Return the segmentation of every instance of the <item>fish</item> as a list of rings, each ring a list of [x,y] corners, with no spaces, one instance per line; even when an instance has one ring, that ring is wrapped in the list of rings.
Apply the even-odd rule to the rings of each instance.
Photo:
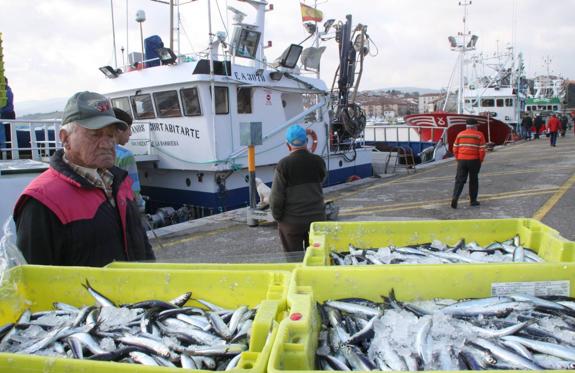
[[[207,300],[194,298],[201,307],[184,307],[191,298],[191,292],[187,292],[172,300],[150,299],[124,304],[108,297],[100,289],[96,290],[87,279],[81,286],[93,297],[94,305],[78,306],[55,301],[52,305],[53,309],[34,312],[25,309],[13,322],[0,326],[0,352],[43,355],[98,361],[109,361],[165,367],[216,370],[232,369],[237,366],[243,353],[249,350],[250,335],[257,308],[250,308],[244,305],[233,309],[227,309]],[[269,334],[265,343],[269,343]]]
[[[503,242],[494,242],[481,246],[475,242],[466,242],[465,238],[460,239],[455,245],[450,246],[438,240],[428,243],[399,246],[389,245],[385,247],[364,249],[356,247],[350,243],[347,251],[338,252],[334,250],[329,253],[332,265],[379,265],[402,264],[436,264],[443,263],[447,264],[460,263],[479,263],[502,262],[508,263],[527,262],[545,262],[534,250],[520,244],[520,239],[517,235]]]

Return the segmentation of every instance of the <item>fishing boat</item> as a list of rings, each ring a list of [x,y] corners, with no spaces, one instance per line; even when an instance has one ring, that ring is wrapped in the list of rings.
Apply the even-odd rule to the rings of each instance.
[[[234,31],[230,38],[223,32],[213,33],[210,24],[208,50],[206,55],[175,53],[155,37],[155,54],[147,54],[133,65],[119,68],[106,66],[101,69],[107,76],[99,90],[111,99],[112,104],[132,114],[134,120],[129,147],[136,156],[143,195],[149,197],[148,208],[153,209],[165,206],[188,206],[196,217],[249,205],[248,148],[255,146],[255,173],[264,183],[271,184],[276,163],[288,154],[284,138],[285,129],[297,122],[305,127],[309,137],[309,150],[323,157],[329,172],[325,186],[341,183],[353,176],[366,177],[372,175],[371,148],[364,145],[360,139],[365,123],[365,115],[349,96],[360,77],[355,72],[366,54],[368,39],[365,26],[352,27],[351,15],[342,22],[328,20],[320,32],[317,21],[306,24],[314,41],[312,46],[304,49],[298,44],[290,44],[282,55],[272,63],[268,63],[264,51],[265,13],[271,10],[266,1],[246,0],[241,3],[255,8],[255,23],[244,23],[246,13],[233,7],[227,7],[234,17]],[[319,46],[320,36],[336,33],[340,55],[340,65],[331,90],[319,76],[319,65],[324,46]]]
[[[541,75],[534,78],[533,83],[534,93],[527,100],[526,107],[526,111],[535,115],[542,114],[546,117],[549,113],[556,112],[561,112],[563,108],[562,102],[565,95],[565,80],[559,76],[553,75],[548,72],[547,75]],[[549,66],[550,61],[545,60]]]
[[[521,94],[515,86],[522,74],[522,69],[515,70],[506,63],[501,62],[501,55],[497,59],[497,63],[492,65],[496,72],[494,76],[475,75],[475,78],[466,80],[464,76],[465,56],[467,52],[474,50],[478,39],[478,35],[472,35],[467,29],[467,8],[472,2],[463,1],[458,4],[464,8],[463,31],[454,36],[448,38],[452,50],[458,52],[458,60],[452,77],[458,75],[457,104],[457,112],[445,112],[453,80],[450,80],[444,102],[443,110],[429,113],[415,114],[405,116],[405,120],[408,125],[418,127],[419,139],[424,142],[437,143],[442,139],[451,151],[457,133],[465,129],[466,120],[473,119],[477,121],[479,131],[483,132],[487,142],[496,145],[504,144],[510,138],[513,126],[517,125],[520,111],[525,96]],[[488,59],[477,57],[472,58],[475,67],[488,65]],[[513,52],[512,47],[506,56],[513,62]],[[437,128],[445,131],[433,130]]]

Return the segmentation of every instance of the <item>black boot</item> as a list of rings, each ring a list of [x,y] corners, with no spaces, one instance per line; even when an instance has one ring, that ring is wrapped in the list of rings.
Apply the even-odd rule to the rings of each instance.
[[[470,201],[470,206],[480,206],[480,202],[478,201],[472,201],[471,203]]]
[[[457,209],[458,200],[456,199],[452,199],[451,204],[451,208],[456,209]]]

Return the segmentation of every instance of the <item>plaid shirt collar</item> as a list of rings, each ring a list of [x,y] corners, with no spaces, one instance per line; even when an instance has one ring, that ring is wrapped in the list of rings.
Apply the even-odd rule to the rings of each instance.
[[[83,167],[70,162],[64,153],[63,159],[72,169],[75,172],[80,176],[87,180],[90,184],[97,188],[102,189],[106,195],[107,198],[110,203],[115,206],[115,201],[113,195],[112,187],[114,176],[109,170],[105,169],[98,169]]]

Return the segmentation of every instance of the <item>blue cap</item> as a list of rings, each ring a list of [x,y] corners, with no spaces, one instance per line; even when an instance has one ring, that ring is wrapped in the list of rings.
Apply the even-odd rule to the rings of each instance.
[[[293,125],[288,128],[285,136],[287,143],[295,147],[299,147],[303,146],[307,144],[307,135],[305,129],[299,125]]]

